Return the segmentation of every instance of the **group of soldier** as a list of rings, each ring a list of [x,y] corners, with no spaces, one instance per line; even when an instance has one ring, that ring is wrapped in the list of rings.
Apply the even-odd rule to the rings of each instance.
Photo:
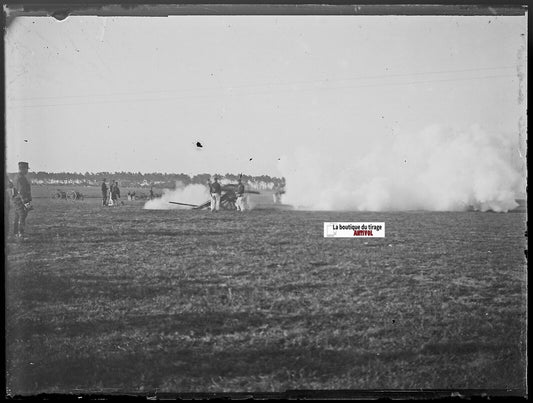
[[[213,183],[209,178],[206,186],[208,186],[211,198],[210,209],[212,212],[216,212],[220,210],[220,205],[221,199],[222,189],[217,176],[215,175]],[[245,209],[245,189],[240,178],[239,178],[237,187],[236,192],[236,200],[235,204],[238,211],[243,212]]]
[[[102,206],[118,206],[118,199],[120,199],[120,191],[118,182],[112,179],[109,188],[106,182],[106,178],[104,178],[101,185],[102,201]]]
[[[26,176],[29,170],[29,166],[28,162],[19,162],[18,167],[19,171],[13,182],[7,179],[7,194],[5,208],[8,218],[11,203],[15,209],[13,231],[16,238],[24,238],[26,219],[29,211],[33,210],[31,191],[31,185]],[[101,185],[102,199],[102,206],[117,206],[120,198],[120,191],[118,182],[113,179],[108,187],[104,178]],[[216,212],[220,210],[220,205],[222,193],[222,188],[216,175],[213,183],[209,178],[208,185],[211,198],[210,208],[212,212]],[[246,209],[245,189],[241,179],[239,179],[236,191],[236,206],[237,210],[242,212]],[[154,194],[151,188],[151,196]]]

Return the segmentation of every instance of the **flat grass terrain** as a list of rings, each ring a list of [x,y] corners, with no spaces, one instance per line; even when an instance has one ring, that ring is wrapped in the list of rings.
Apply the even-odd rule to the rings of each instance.
[[[57,189],[68,193],[74,191],[78,191],[86,198],[101,198],[101,190],[100,186],[63,185],[32,185],[32,194],[33,198],[52,198],[52,195],[56,195]],[[127,195],[128,191],[135,192],[137,196],[143,194],[148,197],[150,188],[132,187],[122,187],[121,185],[120,190],[122,200],[127,200]],[[155,193],[161,193],[162,189],[153,188]],[[110,180],[108,180],[107,184],[109,187]]]
[[[6,314],[7,394],[51,393],[242,392],[279,392],[292,389],[506,388],[524,390],[526,371],[526,305],[527,287],[524,234],[525,214],[403,212],[377,213],[254,211],[244,213],[185,210],[143,210],[140,202],[114,208],[101,207],[97,198],[80,201],[53,200],[37,197],[27,222],[28,241],[6,240]],[[323,239],[323,221],[385,221],[385,239]]]

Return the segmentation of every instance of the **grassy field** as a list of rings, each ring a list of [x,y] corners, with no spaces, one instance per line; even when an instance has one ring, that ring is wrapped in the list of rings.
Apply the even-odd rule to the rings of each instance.
[[[284,391],[288,389],[454,388],[525,388],[526,319],[525,214],[459,213],[356,213],[277,211],[228,212],[144,210],[138,202],[115,208],[100,207],[98,198],[74,202],[35,197],[35,210],[29,213],[26,242],[7,241],[6,304],[7,394],[65,393],[100,393]],[[385,221],[386,239],[323,239],[323,221]]]
[[[59,190],[69,193],[69,192],[76,191],[80,192],[85,198],[101,198],[101,188],[98,186],[63,185],[32,185],[32,195],[33,199],[50,198]],[[131,187],[120,187],[121,197],[123,200],[127,200],[127,193],[130,191],[135,192],[137,196],[143,194],[148,197],[151,188]],[[162,193],[162,189],[154,188],[154,192],[160,194]],[[107,184],[109,187],[109,180]]]

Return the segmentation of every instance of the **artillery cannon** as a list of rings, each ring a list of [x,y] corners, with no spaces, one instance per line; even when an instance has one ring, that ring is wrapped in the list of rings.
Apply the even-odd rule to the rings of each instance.
[[[70,200],[83,200],[84,198],[83,194],[80,192],[73,190],[75,191],[68,192],[67,197]]]
[[[221,186],[220,208],[224,210],[235,210],[238,208],[236,206],[237,196],[236,192],[238,184],[229,184]],[[198,210],[209,208],[211,203],[210,199],[205,202],[199,205],[184,203],[170,201],[169,203],[174,204],[188,206],[192,207],[192,209],[200,209]],[[245,190],[244,193],[247,194],[260,194],[260,192],[252,190]]]
[[[67,199],[67,194],[66,192],[59,189],[58,189],[53,193],[51,194],[51,198],[54,199]]]

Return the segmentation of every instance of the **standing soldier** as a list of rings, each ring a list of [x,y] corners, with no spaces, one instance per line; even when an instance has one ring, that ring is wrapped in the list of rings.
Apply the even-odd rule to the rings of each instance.
[[[214,208],[215,200],[213,194],[213,185],[210,178],[207,181],[207,186],[211,202],[210,207],[210,208],[212,212]]]
[[[120,192],[119,185],[118,181],[115,181],[114,186],[113,190],[112,188],[114,199],[114,204],[118,206],[118,200],[120,197]]]
[[[219,209],[220,207],[221,191],[221,187],[219,182],[218,184],[218,178],[216,175],[214,178],[214,182],[211,186],[211,197],[212,195],[211,202],[211,211],[215,211],[216,213]]]
[[[4,205],[5,211],[4,209],[5,219],[4,217],[5,228],[6,240],[7,238],[7,234],[9,234],[10,206],[11,201],[14,195],[14,186],[13,182],[9,179],[7,175],[5,175],[6,188],[5,191]]]
[[[103,206],[107,206],[107,200],[108,188],[106,183],[106,179],[104,178],[101,185],[102,200],[102,204]]]
[[[109,188],[109,193],[108,204],[109,206],[113,206],[113,202],[114,200],[113,196],[114,182],[116,181],[112,180],[111,180]]]
[[[25,230],[25,224],[28,212],[34,208],[31,205],[32,198],[31,193],[31,185],[26,176],[29,169],[29,164],[26,162],[18,162],[19,173],[15,179],[13,190],[13,200],[15,208],[14,231],[15,236],[23,239]]]
[[[238,183],[236,194],[237,197],[236,202],[237,211],[239,211],[243,212],[245,208],[244,193],[244,186],[242,183],[241,178],[239,178]]]

